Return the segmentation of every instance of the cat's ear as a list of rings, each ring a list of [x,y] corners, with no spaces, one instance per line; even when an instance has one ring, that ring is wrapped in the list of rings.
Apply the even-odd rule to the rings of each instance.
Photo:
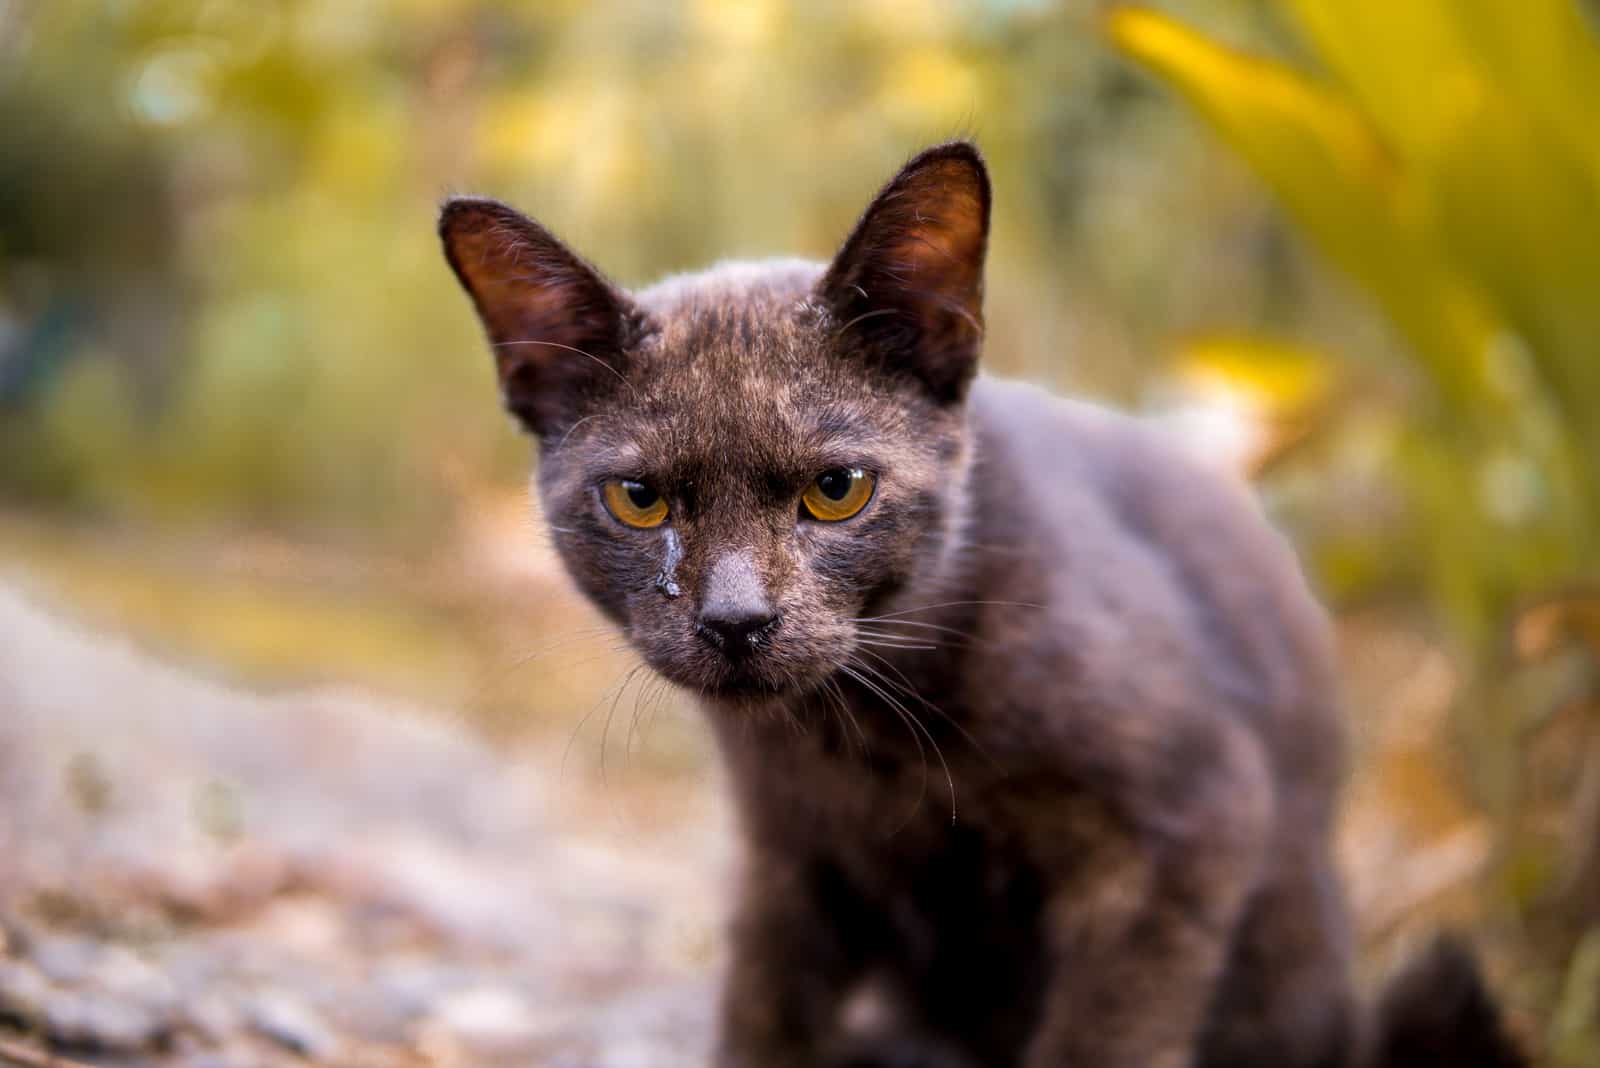
[[[644,318],[623,293],[537,223],[498,201],[474,198],[453,198],[443,206],[438,229],[449,263],[473,301],[492,346],[505,405],[532,433],[544,438],[573,424],[588,407],[623,380],[627,349],[644,331]]]
[[[924,383],[942,404],[960,401],[975,371],[983,331],[982,308],[983,276],[991,202],[990,183],[981,155],[971,142],[954,142],[927,149],[907,163],[871,203],[822,279],[819,295],[837,320],[842,337],[894,371],[909,373]]]

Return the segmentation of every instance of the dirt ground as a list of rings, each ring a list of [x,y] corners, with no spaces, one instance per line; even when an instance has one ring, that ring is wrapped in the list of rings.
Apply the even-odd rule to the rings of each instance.
[[[462,724],[356,694],[321,691],[265,698],[172,668],[115,639],[67,623],[0,585],[0,1064],[48,1065],[47,1048],[85,1065],[244,1068],[315,1064],[360,1066],[553,1065],[669,1068],[703,1062],[717,967],[718,930],[730,869],[725,818],[712,783],[634,781],[602,786],[586,771],[568,773],[554,745],[492,746]]]

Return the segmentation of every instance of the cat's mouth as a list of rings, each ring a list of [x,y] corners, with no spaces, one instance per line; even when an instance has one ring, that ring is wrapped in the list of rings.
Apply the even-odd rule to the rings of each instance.
[[[734,662],[714,654],[684,659],[647,657],[658,672],[670,681],[705,697],[735,701],[763,701],[786,696],[809,688],[809,681],[819,673],[792,662],[788,658],[761,654]]]

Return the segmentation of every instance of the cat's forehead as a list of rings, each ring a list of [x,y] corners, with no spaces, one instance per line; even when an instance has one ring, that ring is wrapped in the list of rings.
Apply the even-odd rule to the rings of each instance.
[[[616,427],[643,451],[725,461],[735,455],[757,465],[781,467],[825,448],[864,444],[894,423],[893,407],[866,387],[868,383],[832,352],[827,325],[810,296],[822,268],[809,262],[783,261],[775,263],[722,265],[700,274],[672,279],[637,295],[653,321],[654,331],[632,362],[633,418]]]
[[[800,259],[770,259],[758,261],[723,261],[701,270],[674,274],[632,294],[636,303],[655,314],[667,319],[715,304],[778,305],[806,297],[815,287],[825,268],[820,262]]]
[[[691,411],[700,425],[753,420],[777,429],[783,422],[844,424],[861,398],[862,382],[831,353],[826,322],[810,296],[821,266],[799,262],[771,264],[730,264],[661,285],[641,295],[657,329],[636,359],[634,381],[648,407],[664,412]]]
[[[641,372],[650,377],[692,376],[709,373],[748,376],[794,374],[803,370],[817,340],[814,329],[818,310],[811,296],[822,267],[805,261],[774,261],[762,263],[724,263],[698,273],[674,276],[635,295],[638,303],[647,313],[654,328],[642,356]]]

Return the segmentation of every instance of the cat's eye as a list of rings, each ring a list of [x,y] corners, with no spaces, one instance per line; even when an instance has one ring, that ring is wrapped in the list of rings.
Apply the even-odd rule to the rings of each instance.
[[[613,480],[603,484],[602,495],[607,508],[616,519],[628,526],[640,529],[647,529],[659,526],[667,518],[668,508],[666,501],[659,493],[642,483],[630,480]]]
[[[826,522],[837,522],[850,518],[860,512],[871,499],[874,491],[875,481],[872,475],[858,468],[834,468],[821,473],[802,494],[802,504],[809,517]]]

